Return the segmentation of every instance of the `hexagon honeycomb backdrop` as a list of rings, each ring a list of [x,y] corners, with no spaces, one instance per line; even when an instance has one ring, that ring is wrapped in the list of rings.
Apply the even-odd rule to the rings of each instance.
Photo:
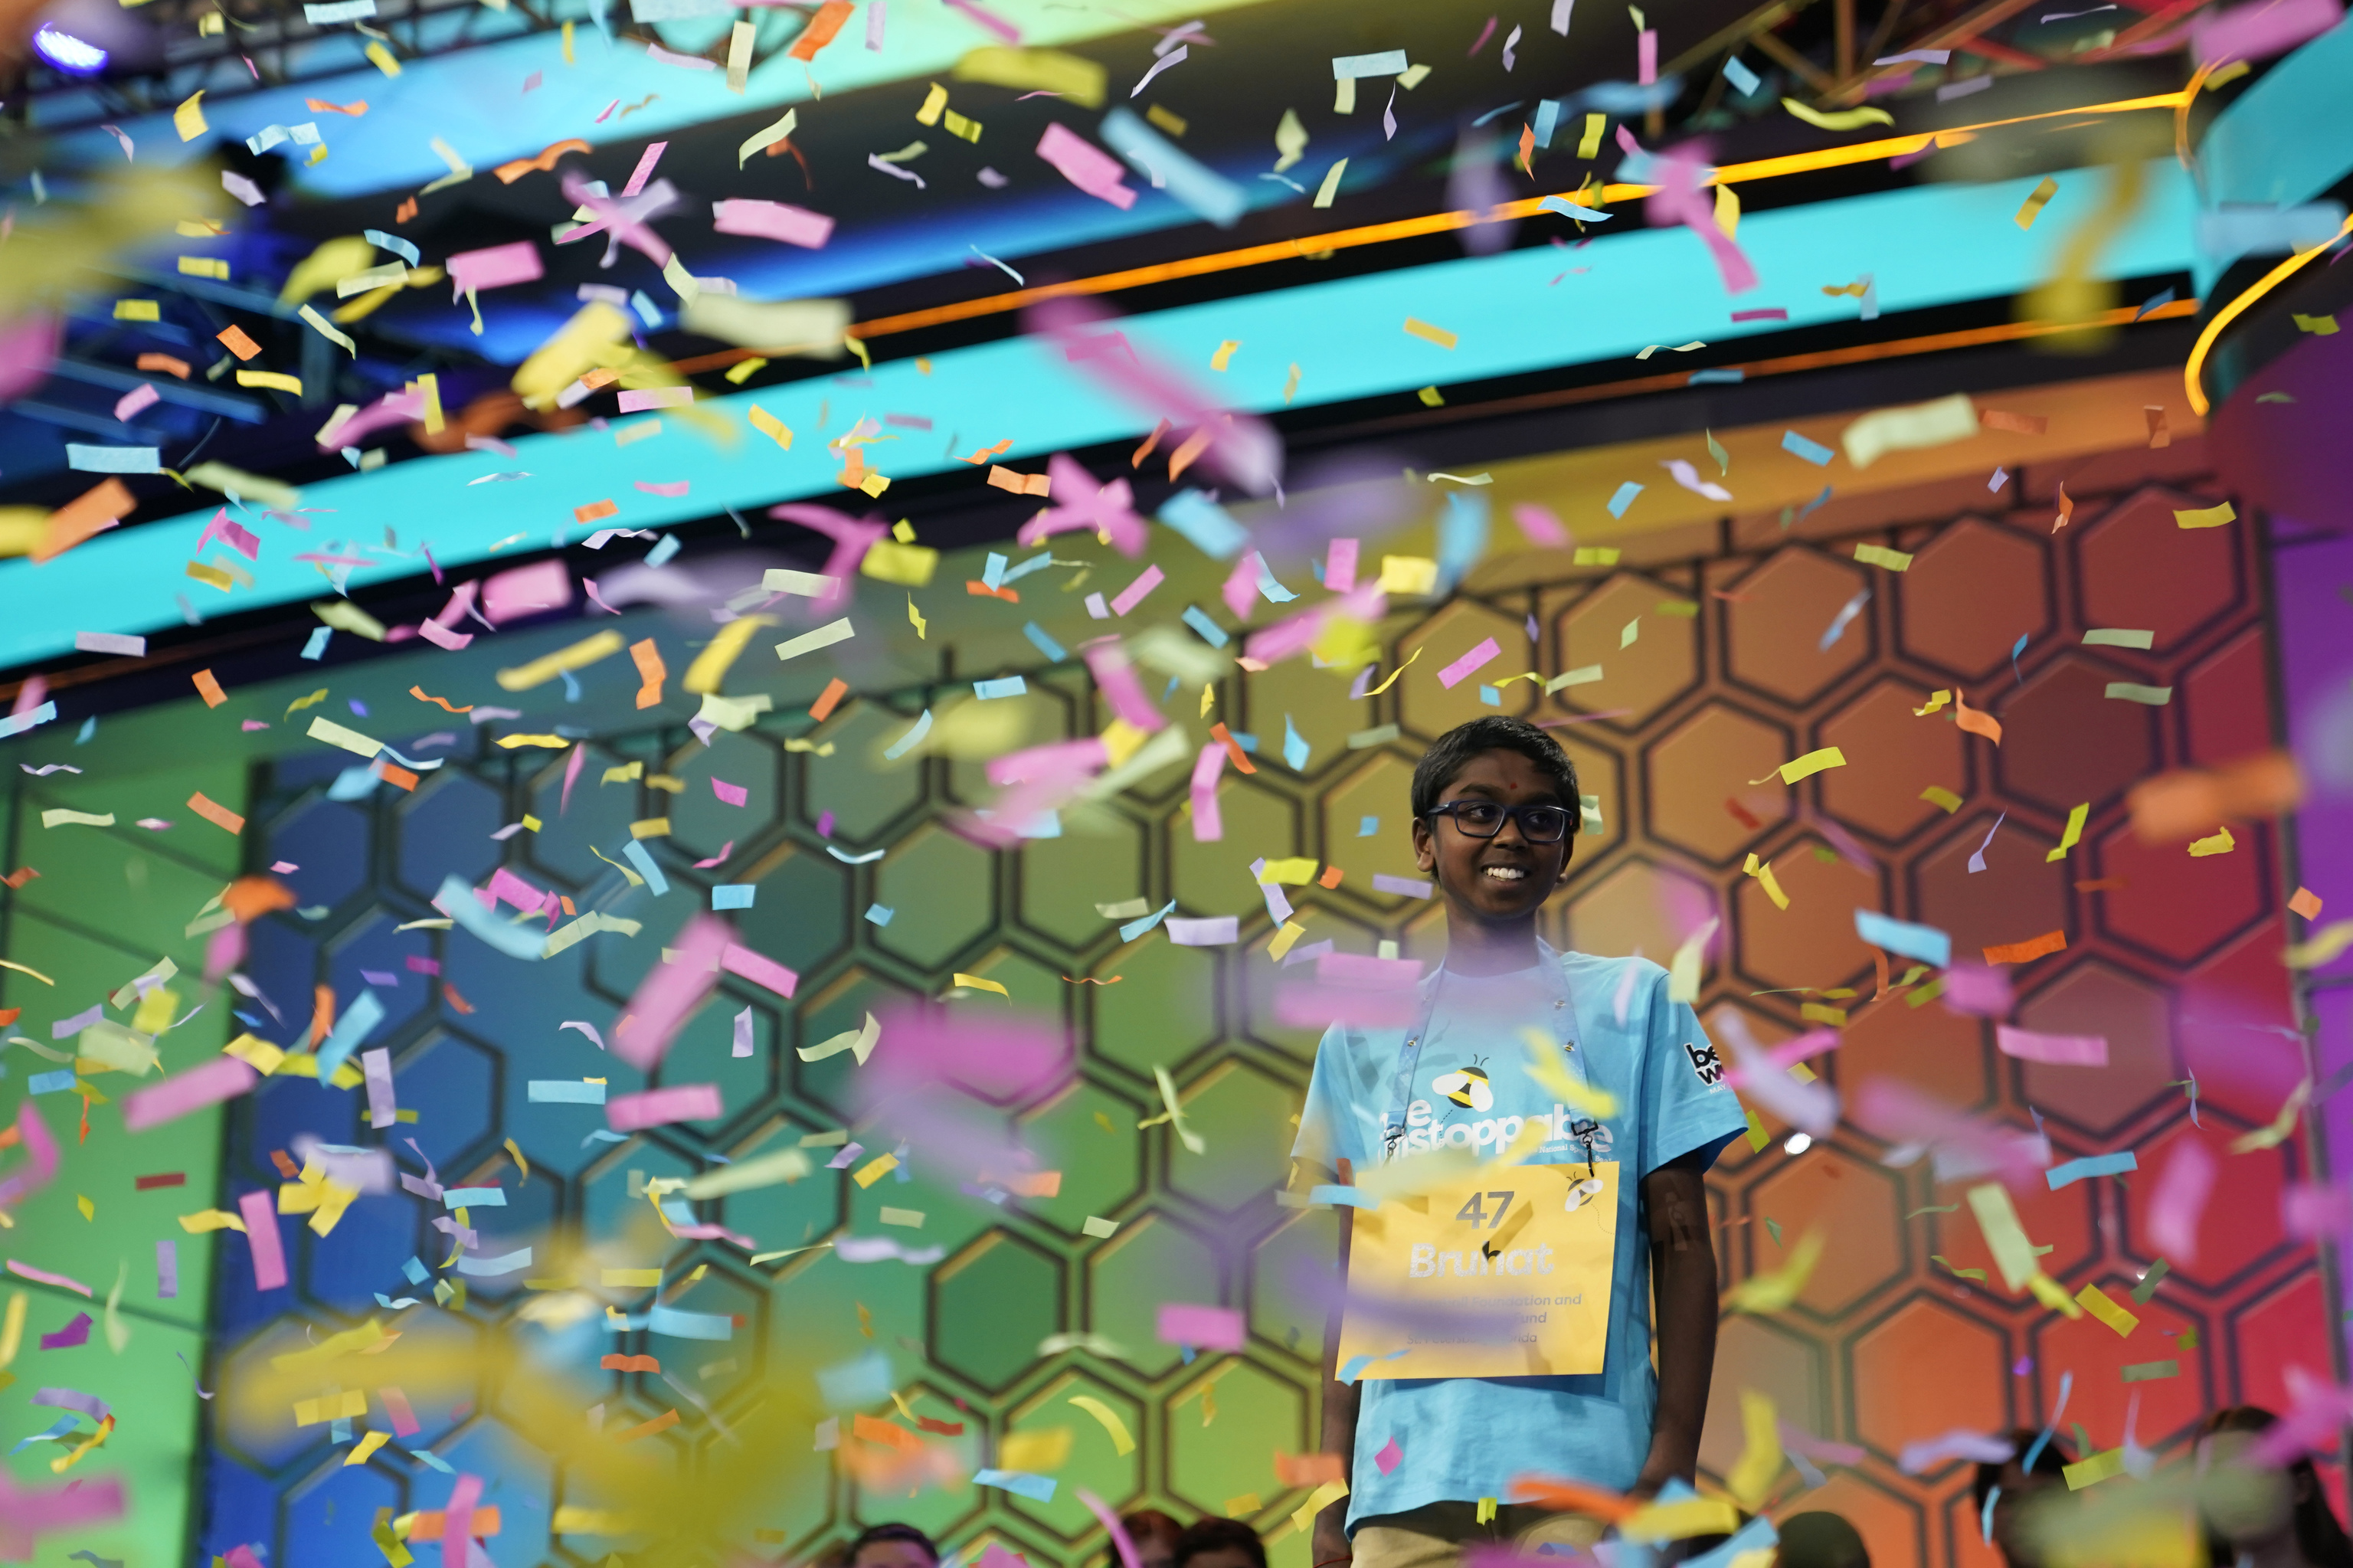
[[[736,1319],[727,1343],[578,1328],[572,1350],[659,1353],[662,1372],[616,1372],[589,1422],[678,1422],[642,1439],[649,1466],[722,1446],[762,1376],[884,1351],[905,1406],[977,1467],[1014,1435],[1067,1425],[1077,1439],[1050,1503],[987,1489],[876,1496],[847,1476],[775,1498],[763,1542],[797,1562],[870,1522],[903,1518],[961,1547],[997,1538],[1041,1564],[1099,1558],[1106,1538],[1075,1494],[1193,1514],[1245,1512],[1293,1568],[1306,1560],[1271,1456],[1310,1446],[1323,1326],[1299,1283],[1334,1247],[1332,1215],[1276,1206],[1314,1040],[1271,1021],[1275,965],[1248,861],[1312,854],[1343,874],[1299,899],[1310,941],[1437,957],[1444,927],[1434,907],[1371,889],[1376,873],[1408,874],[1407,779],[1422,743],[1493,704],[1556,726],[1601,815],[1548,918],[1554,940],[1661,959],[1715,914],[1704,1012],[1741,1011],[1762,1040],[1843,1017],[1826,1072],[1847,1096],[1877,1075],[2048,1132],[2059,1159],[2131,1148],[2144,1173],[2034,1193],[2020,1209],[2055,1279],[2125,1297],[2154,1261],[2144,1205],[2153,1171],[2185,1139],[2223,1155],[2200,1255],[2174,1260],[2129,1340],[1983,1287],[1988,1252],[1957,1197],[1851,1126],[1810,1149],[1736,1143],[1711,1181],[1725,1284],[1775,1267],[1810,1228],[1829,1249],[1788,1311],[1726,1319],[1703,1463],[1719,1477],[1738,1452],[1740,1391],[1764,1391],[1790,1422],[1866,1452],[1805,1501],[1854,1519],[1882,1568],[1983,1566],[1963,1465],[1904,1475],[1904,1446],[1949,1430],[2039,1424],[2073,1372],[2066,1422],[2095,1448],[2175,1442],[2213,1404],[2281,1401],[2287,1363],[2328,1364],[2327,1303],[2312,1253],[2274,1240],[2277,1190],[2306,1167],[2302,1140],[2244,1156],[2223,1146],[2274,1115],[2303,1063],[2284,970],[2281,850],[2269,825],[2241,828],[2233,853],[2197,859],[2132,838],[2121,796],[2156,770],[2267,748],[2277,726],[2253,530],[2178,530],[2173,510],[2212,504],[2192,441],[2021,475],[2001,494],[1841,503],[1809,520],[1728,519],[1714,550],[1635,540],[1613,569],[1521,554],[1384,629],[1388,659],[1440,666],[1492,635],[1513,669],[1603,671],[1557,694],[1413,678],[1363,701],[1301,660],[1219,683],[1218,715],[1255,738],[1257,770],[1219,785],[1224,840],[1195,842],[1177,769],[1007,853],[978,850],[939,819],[988,795],[977,765],[933,758],[879,772],[860,763],[931,701],[931,690],[860,691],[819,726],[795,711],[700,747],[673,725],[596,734],[566,806],[563,753],[494,750],[478,731],[411,794],[339,801],[333,759],[270,764],[254,784],[248,868],[286,861],[301,904],[257,926],[251,973],[280,1002],[375,988],[409,1124],[393,1129],[405,1170],[508,1188],[508,1206],[471,1212],[491,1255],[561,1222],[642,1237],[646,1181],[854,1125],[852,1056],[797,1057],[894,996],[941,997],[962,971],[1066,1021],[1077,1071],[1064,1088],[1004,1111],[1062,1183],[1044,1198],[963,1194],[927,1174],[921,1147],[871,1187],[830,1173],[696,1206],[787,1257],[654,1235],[667,1304]],[[322,1426],[260,1440],[216,1417],[204,1545],[260,1540],[290,1568],[348,1560],[353,1517],[441,1505],[454,1467],[489,1478],[501,1565],[604,1561],[607,1541],[554,1532],[567,1478],[511,1431],[491,1392],[414,1412],[433,1467],[345,1459]],[[647,1080],[554,1019],[607,1033],[655,954],[716,880],[757,885],[745,939],[801,974],[792,1002],[727,976],[659,1072],[723,1088],[727,1116],[607,1142],[594,1108],[532,1103],[531,1079],[602,1073],[617,1095]],[[329,1238],[286,1227],[299,1309],[268,1328],[244,1267],[216,1272],[221,1355],[244,1362],[378,1314],[449,1250],[413,1201],[364,1198]],[[619,873],[589,850],[662,816],[670,832],[646,844],[679,895],[638,905],[639,940],[580,945],[530,970],[416,921],[448,872],[480,880],[500,864],[586,901]],[[1997,1053],[1990,1025],[1885,984],[1852,924],[1858,905],[1949,929],[1960,952],[2064,931],[2065,949],[2013,969],[2021,1026],[2109,1040],[2105,1071],[2026,1065]],[[233,1114],[230,1185],[265,1186],[296,1130],[363,1143],[355,1097],[280,1077]],[[1242,942],[1220,950],[1121,939],[1095,906],[1138,897],[1195,916],[1242,912]],[[1168,1298],[1243,1308],[1249,1348],[1197,1359],[1155,1339],[1155,1305]],[[1030,662],[1034,739],[1092,733],[1107,717],[1076,666]],[[471,1281],[461,1312],[402,1319],[438,1335],[514,1315],[532,1294],[526,1273]],[[1919,707],[1953,687],[2004,726],[2000,746]],[[1155,1125],[1155,1066],[1170,1071],[1206,1155]],[[924,1262],[846,1263],[818,1244],[890,1235]],[[1849,764],[1788,789],[1767,776],[1788,758],[1836,745]],[[1124,1457],[1069,1399],[1086,1393],[1117,1414],[1136,1441]],[[1901,575],[1852,558],[1858,539],[1914,554]],[[2149,650],[2083,645],[2093,628],[2147,629]],[[2105,695],[2114,681],[2172,689],[2158,707]],[[1751,853],[1776,868],[1787,911],[1742,869]],[[2179,1376],[2126,1386],[2121,1368],[2170,1358]],[[2090,807],[2079,846],[2050,857],[2076,805]],[[1286,725],[1310,745],[1302,770],[1280,760]],[[732,1055],[733,1017],[747,1009],[754,1054]],[[883,1207],[922,1213],[920,1229],[884,1227]],[[748,791],[742,810],[714,799],[713,777]]]

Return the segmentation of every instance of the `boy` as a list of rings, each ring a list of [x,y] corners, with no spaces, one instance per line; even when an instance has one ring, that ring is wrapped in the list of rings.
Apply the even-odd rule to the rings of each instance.
[[[1416,1026],[1331,1026],[1320,1043],[1294,1153],[1300,1181],[1363,1183],[1375,1171],[1427,1192],[1427,1200],[1344,1212],[1340,1266],[1359,1256],[1351,1335],[1380,1335],[1384,1316],[1423,1314],[1388,1334],[1405,1350],[1381,1361],[1351,1356],[1356,1382],[1339,1382],[1339,1315],[1325,1345],[1322,1447],[1340,1457],[1353,1493],[1317,1516],[1311,1563],[1372,1568],[1436,1568],[1484,1542],[1591,1546],[1605,1528],[1596,1517],[1502,1503],[1491,1522],[1478,1522],[1481,1499],[1503,1499],[1514,1477],[1531,1473],[1644,1497],[1694,1473],[1712,1367],[1718,1299],[1703,1173],[1746,1120],[1690,1006],[1669,1001],[1667,974],[1656,963],[1556,952],[1536,938],[1536,914],[1567,876],[1581,807],[1574,765],[1548,734],[1519,719],[1486,715],[1453,729],[1429,747],[1411,781],[1413,845],[1448,911],[1448,956],[1415,993]],[[1458,1272],[1461,1289],[1574,1290],[1577,1295],[1497,1298],[1515,1314],[1534,1307],[1509,1344],[1464,1344],[1429,1325]],[[1370,1270],[1376,1248],[1418,1226],[1447,1252],[1412,1245],[1410,1266]],[[1382,1168],[1443,1153],[1461,1174],[1452,1184]],[[1506,1180],[1472,1160],[1550,1168]],[[1654,1377],[1650,1321],[1654,1271],[1659,1324]],[[1569,1375],[1524,1375],[1530,1365],[1575,1368]]]

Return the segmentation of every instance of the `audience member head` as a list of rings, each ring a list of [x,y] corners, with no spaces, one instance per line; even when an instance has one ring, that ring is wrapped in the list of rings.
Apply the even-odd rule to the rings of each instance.
[[[2353,1544],[2329,1505],[2310,1456],[2301,1455],[2283,1469],[2253,1462],[2251,1451],[2278,1417],[2262,1407],[2246,1405],[2217,1410],[2202,1425],[2196,1455],[2197,1493],[2201,1520],[2209,1538],[2210,1561],[2219,1568],[2247,1557],[2266,1564],[2290,1560],[2283,1549],[2290,1545],[2306,1568],[2353,1568]]]
[[[905,1523],[889,1522],[871,1526],[849,1543],[845,1568],[936,1568],[940,1555],[934,1543],[923,1531]]]
[[[1233,1519],[1211,1518],[1198,1521],[1181,1532],[1175,1548],[1172,1568],[1267,1568],[1267,1554],[1256,1531],[1246,1522]]]
[[[1138,1568],[1172,1568],[1176,1545],[1184,1529],[1171,1515],[1156,1510],[1142,1510],[1122,1516],[1121,1524],[1127,1532],[1135,1550]]]
[[[1812,1510],[1791,1515],[1778,1525],[1778,1568],[1870,1568],[1870,1556],[1859,1531],[1845,1517],[1828,1510]]]
[[[1988,1499],[1993,1499],[1989,1519],[1991,1541],[2010,1568],[2042,1568],[2042,1553],[2020,1523],[2031,1501],[2064,1488],[2063,1469],[2074,1457],[2056,1436],[2037,1447],[2038,1429],[2021,1428],[2007,1434],[2014,1450],[2011,1457],[2000,1463],[1981,1462],[1977,1466],[1971,1491],[1981,1530],[1986,1528]],[[2034,1459],[2031,1470],[2024,1463],[2030,1456]]]

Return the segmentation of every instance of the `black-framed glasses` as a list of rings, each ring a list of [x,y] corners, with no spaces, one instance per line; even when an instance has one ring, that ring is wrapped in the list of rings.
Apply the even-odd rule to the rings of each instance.
[[[1566,836],[1574,819],[1567,810],[1558,806],[1536,804],[1506,806],[1493,801],[1463,800],[1433,806],[1428,814],[1431,817],[1451,816],[1461,832],[1472,838],[1491,839],[1498,835],[1506,819],[1515,820],[1522,837],[1530,843],[1547,844],[1560,842]]]

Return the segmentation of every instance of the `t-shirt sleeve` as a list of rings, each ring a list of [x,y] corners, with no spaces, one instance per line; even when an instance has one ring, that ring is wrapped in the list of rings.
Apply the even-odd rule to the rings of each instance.
[[[1643,1081],[1643,1175],[1694,1150],[1702,1150],[1704,1170],[1734,1138],[1746,1129],[1746,1114],[1725,1076],[1728,1064],[1708,1037],[1691,1005],[1669,1001],[1667,974],[1655,971],[1649,1010]]]
[[[1292,1157],[1311,1168],[1319,1181],[1335,1181],[1340,1159],[1349,1160],[1352,1171],[1362,1171],[1364,1139],[1356,1111],[1356,1099],[1347,1054],[1351,1044],[1345,1027],[1333,1023],[1319,1042]]]

